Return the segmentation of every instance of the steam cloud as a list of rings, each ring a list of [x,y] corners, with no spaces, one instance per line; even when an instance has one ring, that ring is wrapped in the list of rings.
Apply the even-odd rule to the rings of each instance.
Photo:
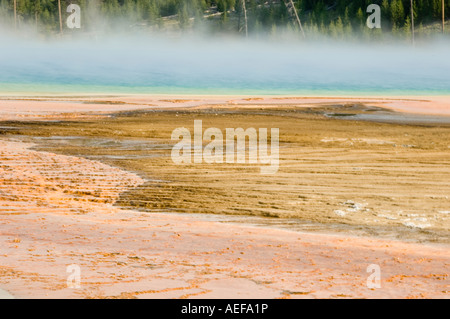
[[[2,34],[0,38],[0,91],[19,91],[26,88],[46,86],[48,91],[69,91],[85,89],[102,92],[169,93],[177,92],[216,93],[232,92],[276,94],[281,93],[326,94],[376,92],[393,93],[400,92],[450,94],[450,73],[449,44],[436,42],[422,47],[400,45],[344,43],[333,41],[308,42],[280,40],[250,40],[230,38],[209,38],[194,36],[175,38],[149,34],[132,36],[128,35],[107,35],[94,39],[72,38],[61,38],[50,40],[13,36]]]

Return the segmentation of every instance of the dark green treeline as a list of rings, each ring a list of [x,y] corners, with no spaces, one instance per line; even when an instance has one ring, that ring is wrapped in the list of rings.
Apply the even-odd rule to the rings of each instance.
[[[238,0],[72,0],[61,0],[63,20],[70,14],[65,11],[70,3],[79,4],[82,9],[82,30],[93,31],[100,25],[110,28],[123,28],[191,30],[197,27],[212,33],[217,32],[237,33],[240,20],[242,24],[242,2]],[[353,1],[337,0],[295,0],[294,2],[307,35],[325,35],[337,38],[349,38],[362,36],[366,33],[385,35],[398,35],[406,38],[411,35],[410,0],[357,0]],[[24,28],[34,28],[43,33],[59,32],[58,0],[5,0],[0,0],[0,23],[4,26],[10,26],[17,29]],[[246,0],[249,34],[273,34],[283,30],[295,29],[284,2],[279,0]],[[424,36],[436,34],[442,30],[442,0],[414,0],[414,15],[417,34]],[[370,30],[364,25],[368,15],[366,11],[368,4],[377,4],[381,6],[382,30]],[[450,0],[444,0],[445,14],[447,20],[450,15]],[[14,15],[14,5],[16,1],[16,15]]]

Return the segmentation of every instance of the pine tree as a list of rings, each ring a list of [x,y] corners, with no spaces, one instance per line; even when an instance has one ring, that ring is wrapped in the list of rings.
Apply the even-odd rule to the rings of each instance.
[[[412,33],[411,17],[410,19],[409,15],[406,19],[406,20],[402,29],[402,31],[406,39],[411,39]]]
[[[403,20],[405,15],[404,7],[402,1],[400,0],[393,0],[391,4],[391,16],[392,24],[398,26],[402,25]]]
[[[361,8],[358,8],[358,10],[356,14],[356,19],[360,32],[364,27],[364,15]]]
[[[342,21],[341,17],[338,17],[337,21],[336,22],[335,29],[336,27],[336,36],[338,39],[342,39],[344,36],[344,25]]]

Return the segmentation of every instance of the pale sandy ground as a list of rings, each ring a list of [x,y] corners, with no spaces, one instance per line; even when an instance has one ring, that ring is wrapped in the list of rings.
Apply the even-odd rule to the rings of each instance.
[[[13,296],[6,291],[0,289],[0,299],[16,299]]]
[[[84,298],[88,297],[155,298],[415,298],[449,298],[449,285],[450,255],[448,247],[397,242],[378,239],[296,232],[207,221],[197,217],[169,214],[153,214],[122,210],[111,205],[122,190],[144,182],[137,176],[100,163],[72,157],[30,150],[31,145],[0,139],[0,286],[18,298]],[[367,267],[374,263],[381,267],[381,289],[367,288]],[[77,264],[81,270],[81,288],[67,289],[67,265]]]
[[[402,112],[439,115],[450,115],[450,96],[404,97],[391,97],[387,98],[375,97],[294,97],[262,96],[258,97],[238,96],[195,96],[133,95],[113,96],[99,95],[97,96],[54,96],[48,97],[0,96],[0,120],[30,119],[55,116],[59,117],[63,114],[73,117],[75,113],[91,113],[100,114],[121,111],[154,108],[206,107],[215,106],[226,107],[244,106],[251,107],[271,107],[275,104],[284,105],[293,105],[299,107],[311,107],[329,104],[363,103],[372,106],[378,106]]]
[[[73,157],[29,150],[30,145],[1,139],[0,147],[0,286],[18,298],[84,298],[88,297],[157,298],[425,298],[450,298],[450,251],[447,245],[416,244],[379,239],[323,234],[304,233],[203,220],[199,217],[170,214],[153,214],[124,210],[112,206],[120,193],[143,182],[139,176],[99,163]],[[433,114],[450,114],[448,98],[401,99],[391,100],[375,99],[283,98],[265,97],[253,99],[222,97],[209,97],[169,98],[161,97],[88,97],[89,101],[122,101],[126,104],[81,104],[73,98],[45,98],[41,101],[0,100],[0,119],[34,118],[38,115],[47,117],[63,112],[105,112],[154,107],[196,107],[204,105],[245,104],[259,107],[275,102],[307,106],[349,101],[383,105],[397,110]],[[81,270],[81,289],[68,289],[66,266],[77,264]],[[372,264],[381,266],[381,289],[367,288],[367,267]]]

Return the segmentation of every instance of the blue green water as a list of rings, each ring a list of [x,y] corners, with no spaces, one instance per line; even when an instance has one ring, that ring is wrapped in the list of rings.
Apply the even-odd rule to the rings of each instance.
[[[118,94],[247,94],[360,95],[450,95],[450,44],[430,44],[424,47],[366,45],[333,43],[325,44],[251,41],[217,40],[172,40],[145,38],[117,39],[101,41],[62,41],[43,42],[30,40],[24,41],[10,38],[1,41],[0,50],[0,94],[100,93]]]

